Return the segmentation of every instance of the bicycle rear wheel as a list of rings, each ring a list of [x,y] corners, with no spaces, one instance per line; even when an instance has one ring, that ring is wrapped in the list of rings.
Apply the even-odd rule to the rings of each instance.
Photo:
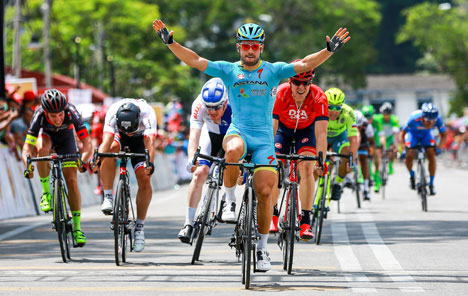
[[[67,227],[68,221],[66,215],[64,196],[62,194],[62,186],[61,181],[57,178],[54,185],[54,221],[57,233],[63,262],[67,263],[70,259],[70,243],[72,242],[71,233],[68,225]]]
[[[243,277],[244,281],[245,289],[249,289],[250,283],[251,270],[252,260],[252,235],[253,213],[253,190],[250,186],[246,190],[246,196],[243,197],[246,203],[246,213],[244,217],[243,227],[244,225],[243,234],[243,250],[242,254],[243,266]]]
[[[316,239],[315,241],[318,246],[320,243],[322,233],[323,223],[324,218],[327,210],[326,208],[326,204],[328,192],[328,180],[329,176],[325,175],[323,184],[322,193],[318,207],[318,211],[316,225]]]
[[[286,243],[288,251],[288,258],[287,274],[291,274],[293,262],[294,250],[294,242],[296,238],[297,213],[297,184],[293,183],[291,193],[289,200],[288,215],[288,226],[286,239],[287,239]]]
[[[382,165],[381,174],[381,179],[382,185],[381,183],[382,195],[382,199],[385,199],[385,190],[388,179],[388,173],[387,171],[388,161],[384,161]]]
[[[126,208],[125,198],[126,194],[124,181],[120,180],[117,187],[117,191],[114,203],[113,215],[114,235],[114,240],[115,262],[117,266],[121,265],[124,262],[126,262],[126,254],[127,244],[126,237],[127,239],[125,228],[127,224],[128,220],[128,216]]]
[[[205,236],[208,231],[210,217],[210,213],[213,197],[215,193],[215,189],[209,188],[207,194],[207,198],[204,203],[202,210],[197,220],[199,223],[199,229],[197,233],[197,237],[193,237],[196,242],[194,252],[192,258],[191,264],[195,264],[195,262],[199,260],[199,257],[204,239]]]

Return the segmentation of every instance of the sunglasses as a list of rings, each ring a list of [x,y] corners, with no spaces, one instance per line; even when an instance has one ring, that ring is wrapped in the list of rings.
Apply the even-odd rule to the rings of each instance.
[[[301,80],[296,80],[292,79],[291,82],[292,83],[296,86],[300,86],[302,84],[305,86],[307,86],[311,84],[313,82],[310,80],[303,81]]]
[[[328,110],[335,111],[340,111],[342,108],[342,106],[334,105],[329,105],[328,108]]]
[[[223,106],[223,104],[219,104],[221,105],[213,106],[206,106],[207,109],[210,110],[216,111],[222,108]]]
[[[256,51],[260,49],[261,45],[262,44],[254,43],[256,44],[240,43],[240,45],[242,49],[248,51],[251,47],[252,49],[252,50]]]

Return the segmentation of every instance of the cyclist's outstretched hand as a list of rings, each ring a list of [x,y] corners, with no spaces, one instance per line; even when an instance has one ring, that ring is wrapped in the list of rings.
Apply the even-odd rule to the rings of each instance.
[[[169,32],[165,24],[159,19],[155,19],[153,22],[153,27],[155,31],[156,31],[162,42],[168,45],[172,44],[174,42],[173,37],[173,31],[171,31]]]
[[[340,28],[331,39],[327,34],[326,38],[327,44],[327,49],[329,52],[333,52],[333,53],[339,50],[344,44],[348,42],[351,38],[349,35],[349,31],[347,31],[347,28]]]

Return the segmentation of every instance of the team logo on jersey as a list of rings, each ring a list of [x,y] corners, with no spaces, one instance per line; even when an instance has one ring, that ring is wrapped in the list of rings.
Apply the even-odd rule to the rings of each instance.
[[[343,124],[345,120],[344,116],[342,119],[341,117],[341,121],[340,119],[341,124]]]
[[[247,98],[249,98],[249,95],[245,94],[243,87],[242,89],[241,87],[240,92],[241,96]]]
[[[254,96],[265,96],[266,94],[266,89],[251,89],[251,95]]]
[[[303,120],[307,120],[308,118],[306,111],[304,110],[297,111],[293,109],[290,109],[288,114],[290,117],[290,119],[296,119],[298,118]]]
[[[253,81],[245,80],[247,81],[242,81],[234,83],[233,87],[236,87],[246,85],[263,85],[268,86],[268,83],[265,81]]]
[[[242,74],[238,74],[238,79],[240,79],[240,80],[245,78],[244,74],[240,73]]]
[[[301,142],[304,143],[308,142],[309,140],[309,138],[303,138]]]
[[[277,87],[276,86],[272,88],[271,91],[270,95],[273,97],[276,97],[277,93]]]
[[[122,121],[121,123],[122,127],[125,127],[123,128],[128,129],[130,126],[131,128],[132,122],[130,121]]]
[[[280,143],[275,143],[275,147],[278,149],[282,149],[282,144]]]

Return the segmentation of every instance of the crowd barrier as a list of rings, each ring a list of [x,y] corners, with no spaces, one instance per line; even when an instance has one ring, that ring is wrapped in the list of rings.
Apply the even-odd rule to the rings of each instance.
[[[0,220],[28,216],[39,215],[43,214],[39,208],[40,199],[42,191],[38,175],[36,169],[33,180],[24,178],[24,166],[22,162],[18,161],[8,150],[8,148],[0,148]],[[152,176],[151,180],[153,191],[166,190],[174,187],[177,182],[177,177],[175,173],[174,162],[169,159],[165,154],[160,153],[155,155],[155,172]],[[82,198],[82,205],[85,206],[101,203],[101,196],[96,196],[93,192],[97,183],[97,176],[86,173],[82,174],[78,172],[78,182]],[[136,180],[132,169],[130,169],[131,174],[132,192],[132,196],[136,196]]]

